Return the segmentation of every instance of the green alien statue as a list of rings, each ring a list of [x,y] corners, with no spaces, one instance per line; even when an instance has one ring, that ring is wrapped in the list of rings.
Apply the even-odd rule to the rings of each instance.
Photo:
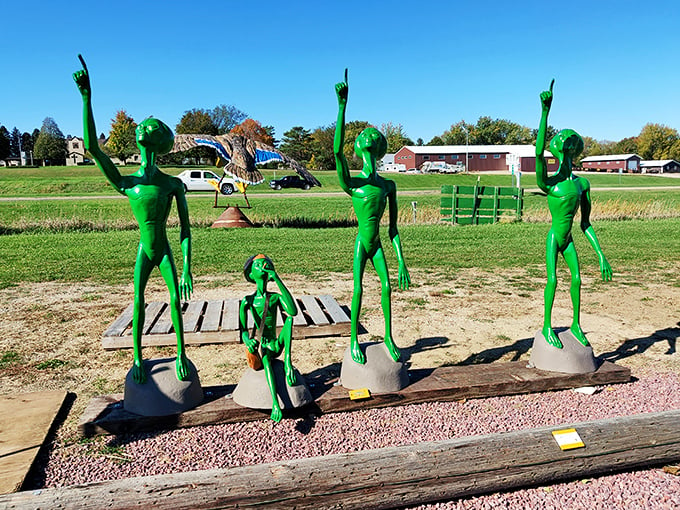
[[[589,345],[580,325],[580,298],[581,280],[578,259],[571,233],[574,217],[581,206],[581,228],[598,257],[602,279],[609,282],[612,277],[612,270],[603,253],[590,221],[591,203],[589,182],[584,178],[573,175],[572,170],[573,161],[583,150],[583,140],[574,130],[566,129],[561,131],[551,140],[549,150],[558,160],[560,165],[557,173],[548,177],[544,154],[548,121],[548,115],[553,99],[553,79],[549,90],[541,93],[542,114],[536,144],[536,177],[539,188],[547,194],[547,200],[552,219],[551,227],[547,237],[546,249],[547,282],[544,294],[544,321],[542,333],[548,343],[557,348],[562,348],[562,343],[552,328],[551,316],[557,282],[556,269],[558,254],[562,254],[571,273],[571,284],[570,291],[573,308],[573,319],[570,331],[579,342],[585,346]]]
[[[381,303],[385,321],[385,344],[392,358],[395,362],[400,360],[400,352],[392,337],[391,326],[391,290],[387,265],[379,233],[380,222],[387,204],[389,204],[389,235],[398,260],[398,278],[399,288],[408,289],[410,282],[410,276],[404,260],[400,238],[397,228],[397,206],[396,187],[393,181],[385,179],[377,174],[376,162],[386,154],[387,142],[385,138],[377,129],[370,127],[361,132],[355,142],[355,152],[363,162],[363,167],[359,175],[355,177],[350,176],[348,164],[343,152],[345,132],[345,114],[348,94],[347,71],[345,71],[345,81],[335,85],[339,108],[334,141],[334,152],[337,171],[341,187],[352,199],[352,204],[358,220],[358,234],[355,242],[353,267],[354,287],[351,309],[351,340],[350,349],[352,358],[356,363],[365,364],[366,360],[358,341],[358,322],[362,299],[362,282],[366,263],[370,259],[373,264],[381,282]]]
[[[247,280],[256,284],[256,292],[245,297],[241,302],[240,310],[241,338],[247,349],[248,365],[255,370],[264,369],[266,381],[272,397],[272,406],[271,419],[277,423],[282,419],[282,411],[278,399],[272,361],[283,353],[286,382],[291,386],[298,384],[296,373],[291,361],[291,351],[293,318],[298,312],[297,306],[293,297],[276,272],[272,261],[262,253],[249,258],[244,265],[244,275]],[[286,316],[282,329],[277,338],[276,331],[277,309],[282,309]],[[252,313],[257,330],[254,336],[249,335],[247,323],[248,310]],[[270,280],[277,285],[280,293],[266,291],[267,284]]]
[[[161,172],[156,165],[156,156],[169,152],[173,148],[174,137],[171,130],[162,122],[150,117],[136,127],[136,140],[141,153],[142,165],[136,173],[123,176],[105,153],[99,147],[92,108],[90,79],[84,60],[78,55],[84,68],[73,75],[83,100],[84,144],[108,180],[118,192],[128,197],[134,215],[140,226],[140,239],[134,272],[133,361],[132,375],[135,382],[145,384],[147,376],[144,369],[141,351],[141,344],[145,315],[144,291],[152,269],[157,266],[169,289],[171,316],[177,339],[176,375],[179,380],[187,380],[189,376],[189,367],[185,352],[180,298],[189,299],[192,291],[191,258],[191,241],[188,209],[183,185],[179,179]],[[183,257],[183,269],[181,278],[178,284],[177,272],[166,233],[166,225],[173,199],[176,200],[181,229],[180,240]]]

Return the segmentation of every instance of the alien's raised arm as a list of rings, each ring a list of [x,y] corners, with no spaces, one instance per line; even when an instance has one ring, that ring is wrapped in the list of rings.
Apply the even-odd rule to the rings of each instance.
[[[292,317],[298,314],[298,309],[294,298],[283,282],[275,271],[268,271],[271,280],[275,282],[279,289],[280,293],[280,303],[284,311],[288,316]]]
[[[336,84],[335,88],[339,106],[334,139],[334,153],[339,181],[341,187],[346,193],[350,193],[350,175],[347,161],[343,151],[345,138],[345,114],[348,94],[347,73],[347,68],[345,71],[345,81],[340,83]]]
[[[101,149],[98,142],[91,100],[91,87],[88,69],[81,55],[78,55],[83,68],[72,75],[77,85],[83,100],[83,111],[84,143],[85,149],[89,151],[99,167],[113,186],[119,193],[123,193],[122,186],[122,177],[117,168],[110,159]]]
[[[540,96],[542,111],[536,142],[536,178],[538,187],[547,194],[549,190],[547,182],[548,176],[547,165],[544,154],[546,144],[548,121],[548,116],[553,97],[553,92],[554,78],[550,85],[550,89],[541,93]]]

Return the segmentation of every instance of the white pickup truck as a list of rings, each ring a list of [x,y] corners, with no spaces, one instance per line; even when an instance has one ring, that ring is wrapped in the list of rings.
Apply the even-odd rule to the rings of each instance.
[[[448,164],[444,162],[439,162],[425,161],[420,168],[421,172],[426,173],[457,173],[465,171],[462,162],[455,165]]]
[[[217,190],[224,195],[231,195],[236,188],[235,181],[231,178],[225,175],[221,179],[213,172],[205,170],[187,170],[176,176],[184,183],[185,191],[212,191]]]

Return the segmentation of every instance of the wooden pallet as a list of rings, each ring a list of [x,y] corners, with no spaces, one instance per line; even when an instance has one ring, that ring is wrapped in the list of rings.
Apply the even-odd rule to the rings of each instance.
[[[240,343],[239,316],[240,299],[224,299],[226,300],[192,301],[183,303],[184,336],[185,344]],[[293,319],[293,338],[304,338],[339,335],[348,336],[350,332],[350,317],[331,295],[314,296],[302,295],[296,299],[299,312]],[[172,324],[168,303],[152,302],[147,304],[143,336],[143,346],[169,346],[176,345],[176,338]],[[131,303],[127,308],[110,326],[103,334],[102,345],[105,350],[132,348],[132,326],[133,307]],[[284,321],[279,310],[277,321],[279,329],[283,326]],[[248,329],[252,328],[252,317],[249,313]]]
[[[527,368],[526,361],[477,365],[441,367],[434,369],[417,369],[409,371],[410,385],[398,392],[372,395],[368,400],[349,400],[348,390],[336,385],[337,379],[324,376],[305,377],[315,400],[315,404],[298,412],[332,413],[436,401],[446,401],[538,392],[626,382],[630,381],[630,369],[605,361],[595,372],[583,374],[567,374]],[[158,417],[144,417],[123,410],[123,394],[102,395],[92,399],[81,418],[79,428],[82,435],[88,437],[99,434],[118,434],[223,423],[231,423],[266,419],[270,412],[238,406],[231,397],[236,385],[204,387],[205,401],[195,408],[177,415]],[[284,415],[296,414],[296,410],[284,411]]]

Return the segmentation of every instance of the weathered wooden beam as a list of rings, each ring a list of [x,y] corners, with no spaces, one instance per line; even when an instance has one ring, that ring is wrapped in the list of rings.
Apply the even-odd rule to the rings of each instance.
[[[314,378],[311,390],[316,402],[316,410],[325,413],[394,406],[433,401],[445,401],[547,391],[606,384],[624,383],[630,381],[630,369],[606,361],[596,372],[581,374],[566,374],[527,368],[525,362],[509,362],[478,365],[443,367],[435,369],[416,369],[409,371],[411,384],[398,392],[372,395],[370,399],[350,401],[347,389],[334,385],[336,378]],[[234,385],[205,387],[206,400],[195,408],[178,415],[159,417],[144,417],[125,411],[122,404],[123,394],[98,396],[92,399],[82,416],[79,426],[81,433],[86,437],[99,434],[117,434],[222,423],[231,423],[256,420],[266,417],[265,412],[241,407],[226,396],[233,392]]]
[[[525,362],[497,363],[441,367],[434,369],[414,369],[409,371],[410,385],[397,392],[371,395],[370,400],[350,400],[346,389],[340,386],[329,386],[327,390],[315,400],[323,413],[349,411],[370,407],[374,408],[437,401],[448,401],[560,390],[579,387],[630,382],[630,369],[608,362],[603,363],[595,372],[580,374],[572,374],[544,371],[533,368],[528,368]]]
[[[465,438],[234,468],[135,478],[70,487],[24,492],[0,497],[0,508],[39,508],[122,509],[148,507],[167,509],[278,508],[316,509],[325,508],[361,509],[369,508],[384,509],[583,478],[608,473],[680,461],[680,411],[668,411],[507,433]],[[576,428],[586,447],[562,452],[553,438],[552,431],[570,427]]]

